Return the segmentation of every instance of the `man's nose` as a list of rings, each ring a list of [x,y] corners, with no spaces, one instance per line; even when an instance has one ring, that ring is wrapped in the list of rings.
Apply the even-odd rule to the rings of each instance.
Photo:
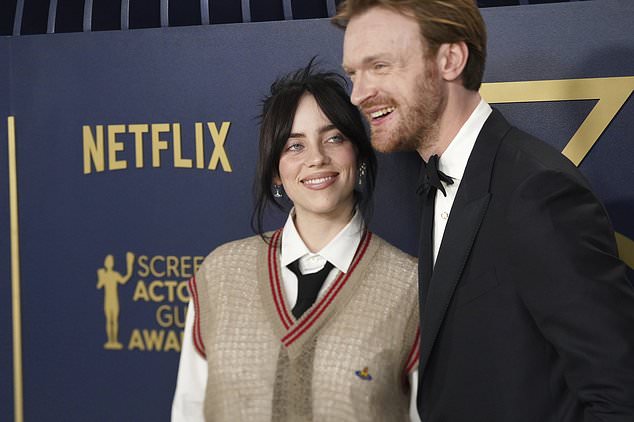
[[[370,98],[376,94],[376,90],[374,84],[370,81],[366,75],[362,74],[357,74],[354,79],[352,91],[351,96],[351,102],[358,107],[362,105],[366,100]]]

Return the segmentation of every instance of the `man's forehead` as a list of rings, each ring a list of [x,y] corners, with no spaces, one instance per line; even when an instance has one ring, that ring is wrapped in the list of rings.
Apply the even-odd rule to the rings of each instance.
[[[385,7],[379,6],[374,6],[351,17],[346,27],[346,31],[351,28],[357,30],[360,28],[368,27],[380,28],[387,27],[393,31],[397,31],[403,27],[394,25],[396,24],[408,26],[409,25],[418,26],[418,22],[414,15]]]
[[[413,18],[400,13],[382,8],[375,7],[361,14],[352,17],[349,21],[344,33],[344,45],[349,44],[354,45],[367,42],[367,40],[396,40],[408,38],[420,38],[420,28],[418,22]]]
[[[344,42],[354,42],[363,41],[358,38],[365,38],[374,36],[380,33],[392,32],[395,29],[390,27],[390,19],[383,19],[379,16],[372,15],[371,12],[366,12],[365,14],[359,15],[352,18],[347,25],[344,35]]]
[[[356,21],[351,20],[344,34],[343,51],[343,67],[359,66],[374,60],[392,58],[404,48],[411,52],[421,47],[421,36],[416,23],[407,27],[400,26],[394,27],[393,23],[384,21],[366,22],[362,20]]]

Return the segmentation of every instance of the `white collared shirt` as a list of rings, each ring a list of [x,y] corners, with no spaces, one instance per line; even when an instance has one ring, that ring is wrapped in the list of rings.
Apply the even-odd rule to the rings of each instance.
[[[300,258],[299,267],[302,274],[314,273],[322,269],[327,260],[334,265],[318,294],[318,298],[324,294],[335,279],[339,271],[347,273],[364,231],[364,220],[357,210],[351,220],[323,249],[316,253],[311,252],[300,237],[293,221],[293,212],[292,210],[283,229],[280,260],[282,269],[282,284],[289,309],[295,305],[297,299],[298,281],[294,273],[285,266]],[[195,351],[192,336],[194,321],[194,307],[190,300],[187,313],[175,393],[172,406],[171,422],[204,422],[203,410],[205,391],[207,380],[207,361]],[[410,374],[409,378],[412,388],[410,398],[410,413],[412,422],[420,421],[416,412],[417,370]]]
[[[452,207],[469,158],[482,127],[492,111],[491,106],[481,99],[477,106],[446,149],[439,158],[439,170],[452,178],[454,183],[450,185],[442,182],[447,194],[446,198],[440,191],[436,196],[434,212],[433,245],[433,258],[435,263]]]
[[[299,258],[299,269],[302,274],[310,274],[321,270],[328,261],[337,269],[343,273],[347,272],[351,263],[362,236],[364,227],[363,219],[357,210],[349,223],[321,250],[316,253],[311,253],[300,236],[293,221],[294,212],[292,210],[283,229],[280,262],[281,262],[283,287],[289,310],[294,307],[297,299],[298,281],[296,275],[286,266]],[[320,290],[318,296],[320,298],[336,278],[338,272],[331,270]]]

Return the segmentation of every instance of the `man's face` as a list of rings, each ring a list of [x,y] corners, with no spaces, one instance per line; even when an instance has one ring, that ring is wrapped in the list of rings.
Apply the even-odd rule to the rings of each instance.
[[[419,149],[423,145],[433,142],[438,130],[438,119],[444,102],[443,89],[433,58],[426,60],[423,42],[417,21],[410,17],[379,7],[374,7],[350,20],[345,33],[343,51],[343,66],[353,82],[351,101],[358,106],[370,124],[372,144],[377,151],[384,152]]]

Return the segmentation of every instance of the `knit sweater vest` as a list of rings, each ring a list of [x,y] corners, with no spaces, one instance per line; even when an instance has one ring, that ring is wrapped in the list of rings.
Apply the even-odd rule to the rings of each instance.
[[[408,421],[409,400],[408,373],[418,366],[418,295],[416,260],[368,231],[362,239],[348,272],[339,274],[323,296],[296,321],[291,313],[282,288],[279,262],[281,230],[277,230],[268,243],[256,236],[222,245],[206,258],[190,286],[197,316],[194,326],[194,342],[197,349],[207,357],[208,381],[205,395],[204,412],[207,421],[272,421],[276,422],[327,421]]]

